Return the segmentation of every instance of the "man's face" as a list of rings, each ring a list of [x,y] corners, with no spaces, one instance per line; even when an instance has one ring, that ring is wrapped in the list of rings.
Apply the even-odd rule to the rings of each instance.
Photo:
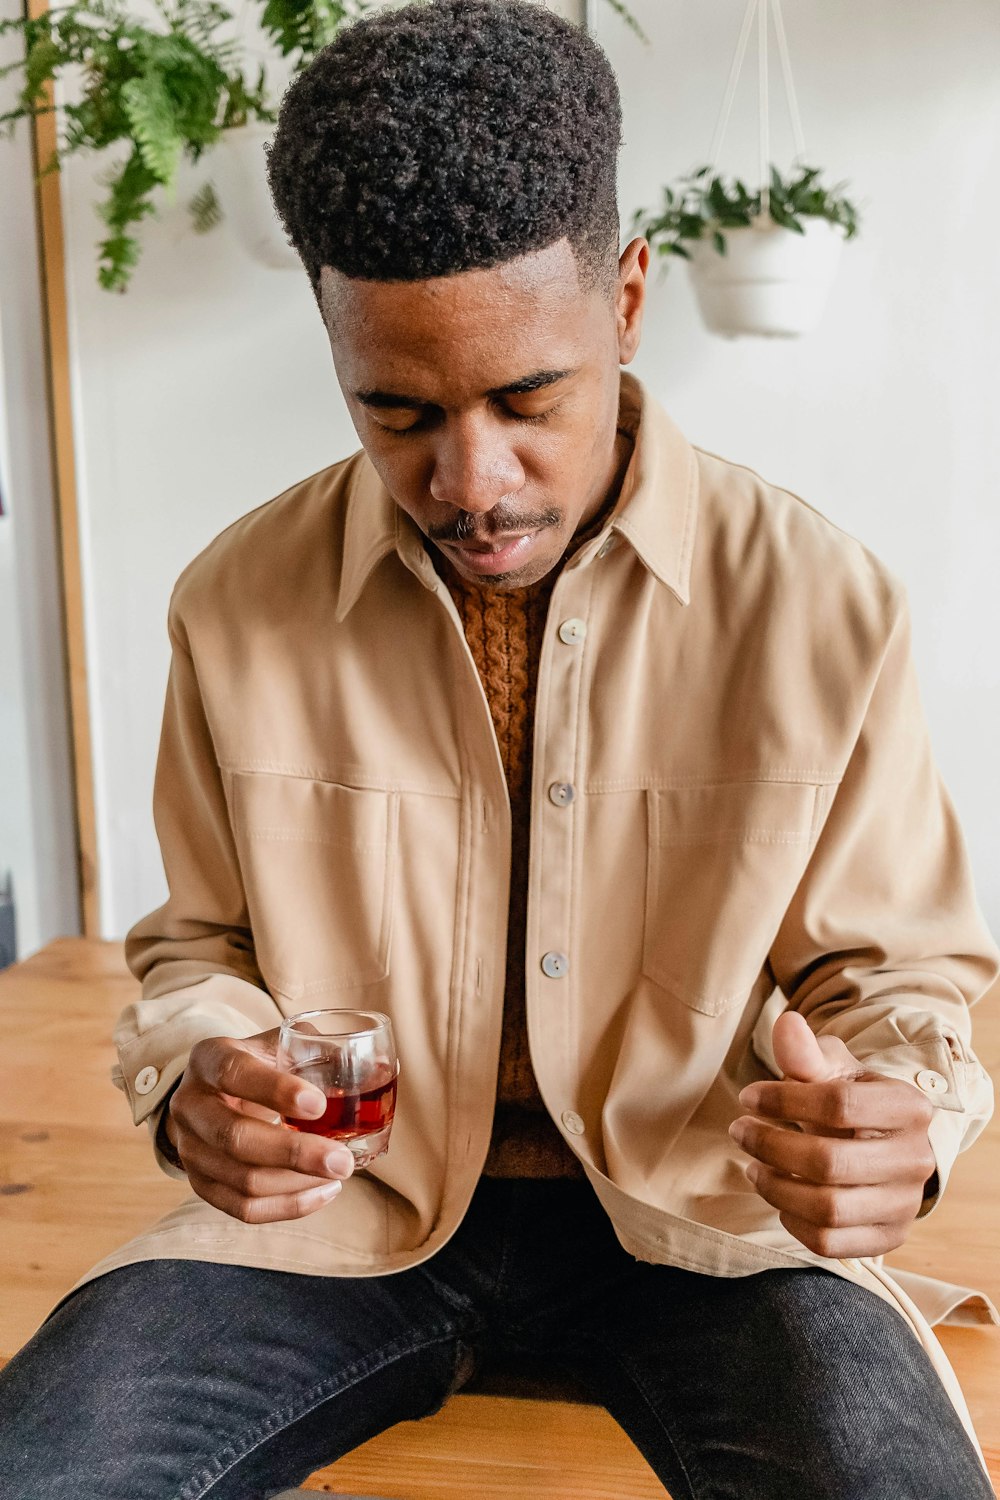
[[[622,450],[616,439],[621,364],[630,362],[638,345],[649,251],[645,240],[634,240],[621,258],[615,304],[598,289],[581,290],[573,250],[566,239],[496,267],[414,282],[362,280],[324,267],[321,280],[323,310],[337,375],[360,440],[392,497],[462,576],[505,590],[537,582],[559,562],[575,532],[599,511],[620,469]]]

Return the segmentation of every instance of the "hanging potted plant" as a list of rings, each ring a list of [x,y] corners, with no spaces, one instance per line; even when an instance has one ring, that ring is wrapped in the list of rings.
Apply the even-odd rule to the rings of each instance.
[[[111,152],[117,162],[98,179],[106,194],[95,208],[108,229],[98,248],[98,281],[106,290],[124,293],[141,252],[136,230],[143,219],[156,213],[160,197],[173,203],[182,156],[195,163],[219,140],[224,130],[245,126],[250,120],[274,122],[277,114],[267,104],[264,66],[252,84],[241,69],[238,42],[224,34],[234,16],[215,0],[153,0],[159,23],[150,25],[130,14],[124,0],[73,0],[69,5],[34,16],[0,21],[0,34],[18,29],[24,36],[25,58],[0,68],[0,77],[23,69],[23,84],[15,108],[0,116],[9,136],[20,118],[52,112],[57,107],[49,101],[49,85],[67,77],[80,85],[77,99],[59,106],[63,135],[38,178],[58,169],[63,159],[78,152]],[[220,222],[223,212],[210,182],[188,204],[195,229],[204,233]]]
[[[740,179],[726,179],[704,166],[664,190],[663,210],[653,215],[640,208],[633,219],[633,231],[641,232],[660,255],[686,259],[702,317],[710,331],[724,335],[796,336],[812,330],[820,320],[836,273],[843,243],[858,234],[859,212],[844,192],[844,182],[828,189],[821,184],[819,168],[802,166],[785,177],[772,164],[767,188],[751,193]]]
[[[642,208],[634,215],[633,230],[642,233],[662,256],[679,256],[687,261],[701,314],[710,331],[729,337],[748,335],[791,337],[810,331],[819,322],[836,272],[843,242],[858,234],[859,212],[844,191],[846,183],[823,187],[819,168],[803,165],[806,155],[780,0],[747,0],[707,165],[665,188],[662,210],[652,215]],[[759,189],[751,193],[740,179],[719,174],[714,168],[721,151],[749,41],[756,21],[758,62],[758,151]],[[770,160],[769,33],[773,17],[785,94],[796,149],[795,166],[786,179]]]

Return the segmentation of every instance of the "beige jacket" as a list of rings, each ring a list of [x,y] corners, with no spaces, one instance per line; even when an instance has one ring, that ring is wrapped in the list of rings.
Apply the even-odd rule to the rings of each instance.
[[[818,1033],[839,1036],[866,1066],[929,1090],[940,1185],[991,1115],[992,1084],[970,1048],[970,1007],[997,977],[1000,957],[978,909],[957,816],[933,761],[913,667],[905,588],[872,553],[797,497],[689,444],[643,385],[622,375],[623,419],[638,429],[634,456],[615,513],[564,567],[553,594],[538,673],[526,965],[529,1046],[543,1098],[631,1254],[724,1277],[817,1263],[912,1306],[878,1260],[825,1261],[792,1238],[743,1175],[744,1156],[727,1135],[744,1084],[771,1075],[770,1023],[785,1004],[796,1007]],[[168,611],[173,653],[153,803],[170,899],[130,931],[125,954],[143,992],[118,1023],[119,1075],[136,1120],[154,1123],[193,1043],[212,1034],[249,1036],[306,1007],[365,1005],[391,1014],[403,1065],[390,1153],[348,1182],[338,1201],[303,1221],[249,1227],[193,1198],[90,1273],[147,1256],[186,1256],[336,1276],[397,1272],[434,1254],[460,1224],[488,1149],[500,1041],[510,844],[508,793],[486,700],[453,603],[412,525],[360,451],[230,525],[181,574]],[[932,1317],[948,1310],[938,1289],[921,1284]],[[563,782],[575,787],[572,802],[548,794]]]

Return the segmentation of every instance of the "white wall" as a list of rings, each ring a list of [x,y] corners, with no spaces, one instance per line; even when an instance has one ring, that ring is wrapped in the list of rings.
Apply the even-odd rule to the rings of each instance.
[[[994,930],[1000,933],[1000,780],[994,771],[1000,732],[1000,419],[1000,279],[995,272],[1000,223],[1000,9],[993,0],[911,0],[904,6],[857,0],[798,0],[784,12],[808,155],[836,181],[848,177],[865,207],[862,235],[844,248],[841,272],[821,328],[803,340],[723,340],[703,333],[682,264],[651,284],[649,314],[635,372],[648,381],[691,439],[796,491],[872,548],[907,583],[914,620],[915,653],[937,758],[963,823],[983,906]],[[623,82],[625,143],[620,181],[623,216],[658,202],[660,183],[706,161],[744,6],[741,0],[694,6],[677,0],[642,0],[634,7],[654,45],[648,50],[596,8],[596,31]],[[756,81],[752,54],[742,79],[720,166],[754,175],[757,161]],[[787,165],[793,146],[781,95],[772,107],[774,158]]]
[[[1000,134],[1000,13],[993,0],[912,0],[906,7],[800,0],[787,17],[808,146],[836,178],[849,176],[867,206],[862,238],[845,251],[843,271],[822,329],[800,342],[720,342],[700,329],[682,268],[652,285],[643,347],[636,367],[694,440],[796,490],[879,553],[909,585],[920,671],[939,760],[965,825],[984,908],[1000,930],[1000,870],[993,855],[1000,789],[992,768],[998,725],[1000,610],[993,575],[1000,539],[1000,425],[994,421],[998,285],[991,264],[1000,235],[996,185]],[[256,268],[223,230],[203,239],[188,233],[180,205],[144,231],[143,259],[127,296],[113,297],[95,286],[91,169],[77,160],[65,176],[65,189],[104,931],[115,938],[165,894],[149,806],[168,655],[164,618],[172,582],[188,559],[231,520],[358,446],[334,377],[326,339],[305,275]],[[627,122],[621,181],[623,218],[656,198],[661,181],[705,158],[742,9],[742,0],[695,5],[674,0],[631,0],[654,45],[648,51],[600,4],[596,24],[621,78]],[[748,88],[730,126],[735,166],[752,171],[755,133]]]

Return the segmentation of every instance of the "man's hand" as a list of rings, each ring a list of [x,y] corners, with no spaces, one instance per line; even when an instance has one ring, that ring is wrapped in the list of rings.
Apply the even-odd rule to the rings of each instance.
[[[754,1159],[746,1173],[763,1199],[777,1209],[782,1225],[809,1249],[824,1257],[878,1256],[902,1244],[922,1204],[926,1183],[936,1167],[927,1129],[934,1110],[928,1099],[913,1085],[866,1071],[839,1038],[816,1036],[800,1013],[788,1010],[776,1018],[772,1050],[785,1079],[755,1083],[742,1090],[739,1101],[749,1112],[730,1126],[731,1137]],[[795,1122],[801,1129],[773,1124],[767,1121]]]
[[[282,1115],[318,1119],[327,1105],[321,1090],[276,1068],[275,1052],[277,1029],[245,1039],[215,1038],[196,1043],[181,1081],[170,1101],[166,1131],[196,1193],[213,1206],[246,1223],[263,1223],[294,1219],[312,1213],[336,1196],[353,1169],[353,1159],[347,1147],[314,1135],[287,1129],[276,1117]]]

